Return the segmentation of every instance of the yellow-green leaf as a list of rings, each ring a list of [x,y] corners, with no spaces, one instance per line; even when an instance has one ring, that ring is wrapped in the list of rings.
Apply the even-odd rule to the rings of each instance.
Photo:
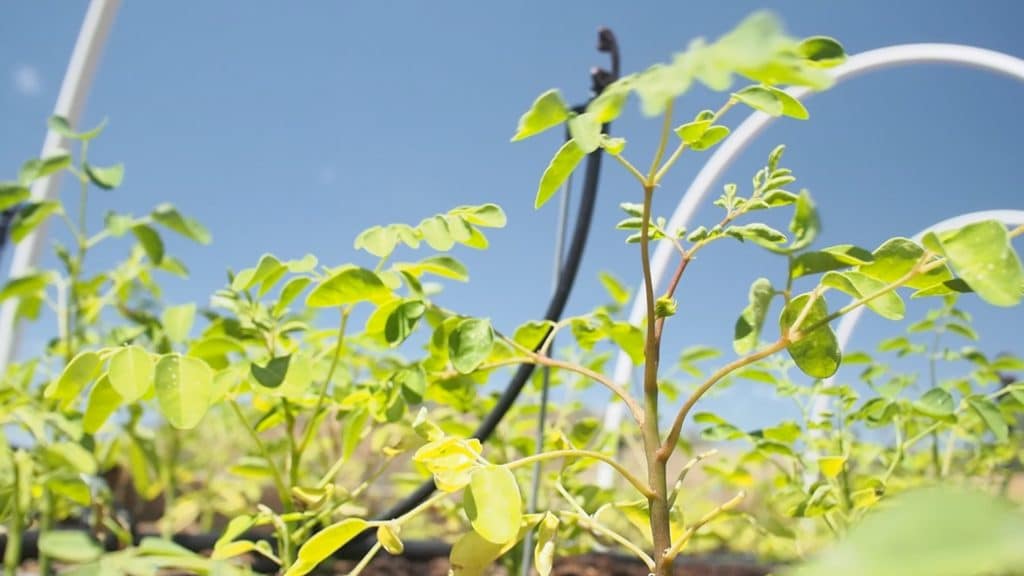
[[[546,203],[558,190],[586,155],[583,149],[574,140],[570,139],[559,149],[542,175],[535,201],[535,208],[538,209]]]
[[[515,538],[519,532],[522,516],[522,503],[518,484],[513,473],[505,466],[486,466],[478,469],[471,475],[469,487],[464,495],[464,506],[474,530],[487,540],[499,544],[504,544]]]
[[[154,362],[150,354],[140,347],[133,345],[120,350],[111,358],[109,366],[109,380],[114,389],[120,395],[124,402],[133,402],[147,394],[153,385],[155,370]]]
[[[361,533],[367,528],[368,524],[366,520],[359,518],[348,518],[329,526],[318,532],[312,537],[299,549],[297,562],[285,572],[285,576],[301,576],[307,574],[321,562]]]
[[[47,387],[45,396],[50,399],[58,400],[63,408],[69,407],[85,386],[89,383],[98,375],[102,362],[98,354],[89,350],[78,354],[67,365],[58,380],[52,383]]]
[[[83,417],[83,430],[88,434],[95,434],[112,414],[116,411],[123,401],[122,397],[112,385],[107,375],[103,376],[91,390],[87,401],[87,405]]]
[[[536,99],[529,110],[520,118],[516,132],[511,141],[518,141],[537,134],[562,123],[569,118],[570,110],[557,90],[552,89],[545,92]]]
[[[160,411],[172,426],[179,429],[190,429],[195,427],[202,419],[209,407],[209,400],[213,385],[213,371],[206,363],[198,359],[178,354],[169,354],[161,357],[156,365],[154,379],[158,404]]]
[[[806,334],[802,334],[799,340],[788,345],[787,350],[799,368],[806,374],[815,378],[826,378],[832,376],[838,369],[841,359],[841,353],[836,335],[828,324],[824,324]],[[793,326],[811,297],[808,292],[793,298],[784,309],[780,317],[780,332],[787,333]],[[819,296],[815,299],[803,321],[797,329],[802,331],[827,317],[828,311],[824,298]]]
[[[830,479],[834,479],[837,478],[845,466],[846,458],[837,456],[821,457],[818,460],[819,469],[824,476]]]

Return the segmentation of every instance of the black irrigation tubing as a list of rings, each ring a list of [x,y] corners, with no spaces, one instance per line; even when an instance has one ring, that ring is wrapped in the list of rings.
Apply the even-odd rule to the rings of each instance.
[[[549,302],[544,319],[553,322],[560,320],[572,290],[589,236],[596,201],[603,151],[599,148],[587,156],[583,187],[572,239],[556,288]],[[535,364],[523,364],[518,368],[495,406],[478,427],[473,436],[483,442],[489,439],[516,401],[533,372]],[[596,68],[591,71],[593,94],[597,95],[619,76],[620,57],[617,42],[611,30],[603,28],[598,31],[598,50],[610,54],[612,71]],[[377,520],[390,520],[408,512],[425,501],[437,489],[432,479],[428,480],[390,509],[378,516]],[[448,556],[452,545],[441,541],[406,541],[402,556],[411,560],[429,559]],[[357,560],[363,557],[375,543],[375,531],[367,530],[334,554],[337,559]],[[182,534],[171,537],[175,543],[196,552],[212,549],[220,535],[214,533]],[[35,558],[38,553],[38,531],[28,531],[23,536],[22,558]],[[279,566],[260,556],[252,568],[262,572],[275,572]],[[273,538],[265,533],[250,533],[246,537],[273,542]],[[111,551],[116,548],[117,542],[110,538],[102,544]],[[0,535],[0,555],[6,547],[6,535]],[[137,544],[143,537],[159,535],[138,533],[133,536]],[[573,110],[578,113],[586,107],[577,105]],[[608,133],[610,124],[602,126],[603,133]]]

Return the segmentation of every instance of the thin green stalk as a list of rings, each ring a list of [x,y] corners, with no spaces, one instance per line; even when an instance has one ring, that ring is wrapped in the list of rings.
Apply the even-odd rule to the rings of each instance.
[[[337,339],[331,364],[322,385],[318,396],[317,403],[297,450],[293,455],[292,464],[293,469],[298,469],[303,455],[309,445],[316,430],[321,411],[325,403],[329,385],[338,365],[344,346],[344,338],[351,309],[350,307],[343,307],[341,311],[341,316]]]
[[[578,459],[585,458],[599,460],[611,466],[642,494],[646,497],[652,497],[654,494],[651,488],[630,472],[627,468],[612,457],[602,453],[594,451],[573,449],[566,449],[539,453],[512,461],[505,465],[509,468],[516,468],[545,460],[561,458],[574,458]]]
[[[294,508],[292,501],[290,492],[285,483],[277,467],[273,465],[269,452],[257,433],[249,424],[236,400],[230,400],[229,404],[243,426],[242,426],[257,447],[261,455],[266,461],[271,472],[272,478],[279,497],[286,512],[292,512]]]
[[[726,512],[730,511],[740,504],[745,497],[745,492],[741,491],[730,500],[717,507],[688,528],[681,538],[664,554],[670,563],[681,551],[686,544],[698,530],[722,514]]]
[[[646,185],[652,188],[657,185],[656,175],[665,153],[670,135],[672,131],[673,101],[668,100],[663,116],[663,123],[658,145],[646,179]]]
[[[24,531],[23,514],[21,507],[21,479],[20,468],[12,457],[12,466],[14,491],[11,499],[12,505],[10,516],[6,547],[4,558],[4,576],[17,576],[22,550],[22,536]]]
[[[355,567],[349,572],[347,576],[358,576],[369,564],[380,550],[383,546],[378,540],[371,548]]]
[[[655,570],[656,563],[653,558],[628,539],[606,526],[598,522],[590,515],[572,511],[559,511],[558,514],[569,516],[577,521],[580,527],[588,530],[598,535],[607,537],[631,552],[641,560],[647,566],[648,570]]]
[[[647,320],[646,325],[643,391],[644,395],[643,418],[640,422],[648,471],[648,484],[653,493],[648,496],[649,518],[656,560],[655,575],[667,576],[671,569],[671,562],[666,563],[663,554],[671,545],[671,527],[668,505],[667,470],[667,460],[660,457],[661,442],[659,428],[659,391],[657,382],[660,348],[656,327],[654,291],[650,263],[650,221],[653,197],[653,187],[649,185],[644,187],[643,219],[641,229],[641,261],[644,279],[644,288]]]

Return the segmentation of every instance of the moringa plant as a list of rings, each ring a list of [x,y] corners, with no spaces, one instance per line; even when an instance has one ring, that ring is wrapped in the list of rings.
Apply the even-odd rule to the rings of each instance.
[[[200,573],[236,573],[244,555],[262,555],[289,576],[305,575],[363,534],[377,537],[350,573],[360,573],[378,553],[400,554],[408,538],[458,530],[450,558],[453,575],[475,576],[536,531],[535,567],[549,575],[556,550],[576,552],[595,543],[629,550],[657,576],[669,575],[674,560],[701,536],[706,525],[739,509],[743,491],[725,502],[694,504],[687,478],[704,456],[679,466],[672,459],[693,448],[683,429],[700,399],[721,385],[792,364],[816,382],[805,389],[839,396],[846,418],[807,447],[821,454],[785,479],[799,491],[800,472],[817,474],[804,509],[828,501],[830,520],[854,521],[842,498],[859,490],[842,477],[860,471],[849,431],[851,398],[819,382],[835,374],[842,360],[831,322],[862,306],[895,321],[906,313],[900,290],[914,290],[912,297],[946,297],[972,292],[995,306],[1019,303],[1024,276],[1010,240],[1024,231],[988,221],[925,237],[921,244],[898,236],[871,250],[848,245],[812,248],[821,224],[810,193],[789,191],[796,177],[782,163],[783,147],[774,149],[746,191],[731,183],[715,203],[724,212],[718,224],[675,231],[652,212],[652,201],[683,153],[709,150],[729,135],[724,115],[739,104],[773,115],[807,118],[808,111],[781,86],[829,87],[829,67],[844,61],[843,47],[828,37],[793,39],[771,15],[760,13],[714,42],[697,40],[670,62],[615,81],[578,113],[568,108],[557,91],[544,92],[521,118],[514,141],[566,124],[571,135],[542,174],[534,205],[549,201],[585,156],[602,149],[636,179],[637,192],[618,226],[639,249],[647,320],[638,326],[622,320],[619,309],[629,293],[609,276],[602,279],[616,304],[558,322],[532,321],[502,332],[487,319],[465,316],[442,303],[440,281],[468,281],[468,270],[452,253],[453,248],[486,249],[485,229],[504,227],[505,215],[497,205],[462,206],[411,224],[375,226],[358,235],[354,246],[374,263],[324,266],[313,256],[289,259],[266,254],[254,266],[232,274],[205,308],[187,304],[160,309],[154,270],[183,271],[164,251],[157,224],[205,243],[206,229],[165,206],[142,218],[112,214],[92,237],[69,219],[76,250],[59,249],[65,271],[10,280],[0,298],[17,297],[25,315],[52,300],[62,327],[40,366],[57,370],[36,376],[31,362],[5,373],[0,419],[33,435],[26,445],[0,444],[0,507],[12,541],[26,528],[41,530],[44,560],[52,552],[83,574],[138,574],[142,569],[177,568]],[[734,240],[767,249],[786,263],[781,281],[756,278],[735,327],[735,359],[704,375],[713,356],[705,346],[681,351],[679,368],[699,382],[687,387],[661,365],[663,337],[677,311],[675,296],[687,269],[711,244]],[[485,448],[473,435],[473,423],[496,403],[487,385],[496,374],[524,363],[551,368],[558,383],[602,385],[625,405],[636,427],[619,434],[600,434],[596,420],[565,406],[540,453],[515,429]],[[895,484],[907,463],[906,435],[944,433],[954,417],[958,431],[1001,435],[992,396],[961,390],[963,408],[950,411],[951,387],[939,386],[913,403],[878,392],[884,403],[857,410],[865,419],[890,418],[902,436],[895,452],[881,455]],[[162,498],[158,535],[133,546],[140,527],[118,517],[100,473],[116,463],[131,471],[131,484],[143,499]],[[654,157],[645,171],[627,155],[625,139],[606,135],[602,127],[618,117],[633,94],[645,115],[663,119]],[[99,241],[131,233],[136,241],[128,261],[110,273],[86,277],[83,257]],[[720,109],[700,111],[676,126],[674,102],[696,82],[726,95]],[[398,517],[380,517],[378,503],[399,498],[411,480],[432,478],[439,492]],[[650,268],[650,247],[667,241],[677,250],[677,268],[664,292],[656,295]],[[173,532],[196,525],[219,532],[207,559],[168,544]],[[520,487],[536,462],[560,462],[561,467],[544,472],[544,505],[539,512],[524,510]],[[604,375],[608,350],[618,348],[629,354],[644,376],[635,388]],[[69,167],[69,158],[32,162],[20,183],[2,187],[4,203],[25,201],[29,178]],[[781,425],[752,437],[758,449],[776,455],[794,452],[792,426]],[[83,531],[54,530],[54,520],[85,520],[93,537],[114,534],[125,550],[107,554]],[[84,184],[119,185],[121,168],[95,168],[84,161],[73,172]],[[46,204],[25,204],[14,224],[20,231],[63,209]],[[732,439],[739,429],[712,414],[693,414],[712,439]],[[618,473],[622,487],[604,491],[591,483],[589,467],[602,462]],[[793,210],[787,233],[752,219],[758,212]],[[8,540],[7,574],[18,567],[18,543]],[[717,486],[728,485],[743,470],[718,468]],[[55,125],[83,143],[83,156],[92,133],[76,134],[57,118]],[[555,350],[555,334],[571,332],[574,346]],[[531,406],[518,408],[512,425],[529,420]],[[766,329],[774,305],[778,311],[777,330]],[[754,83],[733,89],[736,75]]]

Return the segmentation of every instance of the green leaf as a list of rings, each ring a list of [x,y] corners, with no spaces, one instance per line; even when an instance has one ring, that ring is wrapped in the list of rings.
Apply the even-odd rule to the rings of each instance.
[[[681,125],[675,129],[676,135],[685,143],[690,146],[700,141],[700,140],[711,126],[713,119],[705,119],[697,120]]]
[[[628,84],[629,80],[625,78],[616,81],[608,86],[587,105],[586,112],[595,114],[601,123],[606,123],[610,122],[619,116],[624,105],[628,98],[630,91]]]
[[[794,235],[793,242],[784,250],[779,251],[794,252],[806,248],[815,240],[820,229],[820,220],[815,206],[808,192],[802,191],[796,203],[793,217],[788,228]]]
[[[841,64],[846,60],[846,56],[844,48],[838,41],[833,38],[825,36],[814,36],[802,40],[797,48],[798,53],[802,57],[813,62],[822,67],[832,67]]]
[[[845,466],[846,458],[837,456],[831,456],[827,457],[822,457],[818,459],[819,470],[826,478],[833,479],[837,478]]]
[[[285,309],[294,299],[298,297],[301,293],[313,280],[307,277],[296,277],[290,279],[282,288],[277,301],[274,306],[273,311],[274,315],[279,315],[283,313]]]
[[[103,376],[90,391],[82,422],[84,432],[88,434],[96,434],[102,427],[107,420],[121,405],[125,401],[122,397],[113,387],[108,377]]]
[[[788,117],[804,120],[809,118],[809,113],[802,103],[785,91],[774,87],[769,87],[770,90],[782,104],[782,114]]]
[[[554,195],[586,155],[584,151],[574,140],[570,139],[559,149],[542,175],[535,201],[535,209],[539,209]]]
[[[102,167],[85,164],[85,172],[88,177],[94,184],[103,189],[110,190],[118,187],[122,184],[124,175],[124,165],[120,163],[109,167]]]
[[[396,263],[394,267],[396,270],[408,272],[418,277],[428,273],[438,276],[464,282],[469,280],[469,276],[467,268],[460,262],[454,258],[444,255],[440,255],[427,258],[417,263]]]
[[[863,298],[876,293],[884,289],[887,284],[856,271],[850,271],[840,272],[832,271],[825,274],[821,281],[822,285],[837,289],[857,299]],[[889,291],[867,302],[866,306],[884,318],[892,320],[901,320],[905,314],[905,306],[903,301],[895,291]]]
[[[609,273],[603,271],[599,273],[599,279],[606,291],[616,304],[621,305],[628,303],[630,296],[630,292],[616,277]]]
[[[402,343],[411,335],[417,323],[426,311],[426,305],[421,300],[408,300],[399,305],[388,317],[385,327],[385,338],[388,343],[395,345]]]
[[[74,131],[65,117],[54,115],[48,119],[48,127],[55,132],[66,138],[76,140],[87,141],[92,139],[99,135],[103,130],[107,123],[106,119],[102,120],[99,125],[88,131],[80,133]]]
[[[37,272],[11,279],[4,284],[0,291],[0,301],[12,298],[24,298],[38,295],[47,285],[51,278],[51,274],[44,272]]]
[[[477,206],[461,206],[454,209],[451,212],[459,215],[469,223],[478,226],[492,228],[501,228],[505,226],[507,222],[507,218],[501,207],[496,204],[490,203]]]
[[[170,204],[161,204],[155,208],[151,215],[154,221],[167,228],[200,244],[209,244],[212,238],[207,229],[197,221],[191,218],[186,217],[179,213],[175,207]]]
[[[39,160],[35,172],[35,179],[47,176],[71,166],[72,160],[70,154],[65,151],[56,151],[56,152]]]
[[[733,347],[737,354],[744,355],[753,351],[757,346],[769,306],[774,295],[774,290],[769,280],[765,278],[758,278],[750,287],[748,297],[748,304],[745,308],[736,322],[734,329]]]
[[[773,248],[778,244],[785,242],[787,239],[783,233],[763,223],[751,223],[744,225],[730,226],[725,229],[724,233],[742,241],[748,240],[759,246]]]
[[[11,223],[9,231],[10,238],[14,243],[18,243],[25,238],[51,215],[60,209],[60,203],[53,201],[42,201],[40,202],[25,202],[19,206]]]
[[[301,576],[307,574],[320,563],[361,533],[368,527],[368,522],[360,518],[348,518],[324,528],[307,540],[299,549],[297,562],[286,571],[285,576]]]
[[[514,540],[518,535],[522,518],[522,502],[518,484],[513,473],[507,467],[494,465],[480,468],[472,473],[469,485],[463,497],[464,507],[473,529],[485,539],[496,544],[504,544]]]
[[[557,90],[552,89],[541,94],[533,103],[530,109],[520,118],[516,133],[512,138],[513,142],[527,138],[564,122],[569,118],[570,110]]]
[[[191,332],[194,321],[197,306],[193,303],[188,303],[182,305],[167,307],[164,311],[161,317],[162,326],[167,337],[172,343],[180,343],[187,340]]]
[[[1011,503],[980,493],[966,492],[948,488],[931,488],[899,496],[877,513],[866,515],[842,541],[807,564],[788,573],[792,576],[896,576],[917,575],[940,576],[980,576],[984,574],[1008,574],[1016,572],[1024,562],[1024,517]]]
[[[397,523],[390,523],[378,525],[377,538],[382,546],[389,554],[396,555],[402,554],[404,550],[404,544],[401,540],[399,535],[400,525]]]
[[[894,282],[904,276],[914,267],[924,254],[923,248],[911,240],[904,238],[896,237],[886,241],[873,252],[873,262],[860,266],[857,270],[866,275],[886,283]],[[952,279],[952,275],[947,267],[940,267],[913,278],[906,283],[908,287],[918,289],[925,289]]]
[[[729,135],[730,131],[727,127],[719,125],[709,127],[698,140],[689,144],[690,148],[695,151],[701,151],[706,150],[712,147]]]
[[[140,347],[134,345],[123,348],[114,354],[110,360],[108,377],[110,384],[117,393],[127,403],[133,402],[146,395],[154,384],[155,366],[150,354]]]
[[[449,358],[457,371],[464,374],[471,373],[479,367],[491,353],[494,343],[494,333],[489,320],[473,318],[461,319],[448,338]]]
[[[192,429],[201,421],[209,407],[209,399],[213,383],[213,371],[206,363],[198,359],[177,354],[169,354],[161,357],[155,368],[155,380],[156,395],[160,411],[172,426],[178,429]]]
[[[823,324],[797,341],[788,345],[787,350],[799,369],[813,378],[828,378],[836,372],[840,364],[841,354],[836,336],[828,324]],[[811,294],[807,293],[794,297],[783,310],[780,319],[780,331],[784,334],[790,330],[809,301]],[[813,303],[803,322],[796,328],[799,330],[810,326],[828,317],[827,305],[823,298],[817,297]]]
[[[150,226],[143,224],[137,224],[130,228],[149,259],[155,265],[160,265],[164,257],[164,244],[159,234]]]
[[[46,398],[60,401],[63,407],[69,406],[77,397],[81,391],[97,376],[103,361],[97,353],[90,351],[84,351],[75,356],[67,365],[58,379],[47,387],[45,394]]]
[[[1003,443],[1007,442],[1009,435],[1009,426],[996,404],[991,400],[983,396],[971,396],[966,399],[967,403],[972,409],[981,419],[989,430],[993,433],[997,441]]]
[[[559,518],[550,512],[546,512],[539,526],[536,546],[534,552],[534,564],[539,576],[549,576],[552,571],[555,551],[557,534],[559,523]]]
[[[513,340],[525,347],[532,350],[536,350],[554,327],[554,323],[550,321],[545,320],[543,321],[528,321],[517,328],[513,336]]]
[[[58,461],[63,465],[70,467],[73,471],[81,474],[90,475],[96,474],[97,468],[97,463],[95,458],[91,452],[75,442],[58,442],[46,445],[43,449],[47,458]]]
[[[347,267],[322,281],[311,291],[306,300],[306,305],[313,308],[336,307],[368,301],[380,303],[391,298],[392,294],[377,275],[373,272],[362,268]]]
[[[455,243],[455,241],[448,226],[447,220],[441,216],[435,216],[423,220],[417,227],[423,238],[432,249],[443,252],[451,250]]]
[[[585,154],[592,152],[600,146],[602,133],[601,124],[594,113],[584,113],[572,117],[568,122],[570,134],[573,139]]]
[[[925,415],[939,420],[955,422],[954,411],[955,413],[955,406],[953,397],[949,392],[941,388],[932,388],[920,397],[920,399],[914,402],[913,406],[915,410]]]
[[[252,376],[263,386],[270,388],[277,388],[283,383],[288,372],[291,354],[283,356],[275,357],[268,362],[266,366],[261,366],[254,362],[250,366]]]
[[[750,107],[776,117],[782,115],[784,107],[782,102],[774,92],[766,87],[754,85],[745,88],[732,94],[732,96]]]
[[[361,232],[355,239],[353,247],[357,250],[362,249],[379,258],[383,258],[391,254],[394,250],[399,240],[398,233],[396,230],[390,227],[375,226]]]
[[[28,199],[31,196],[30,189],[15,182],[0,182],[0,210],[6,210]]]
[[[469,531],[460,537],[453,546],[450,555],[451,576],[483,576],[490,565],[505,552],[504,546],[488,541],[474,531]]]
[[[58,561],[73,563],[85,563],[95,560],[101,556],[103,550],[86,532],[77,530],[50,530],[41,534],[39,540],[39,551]]]
[[[924,237],[924,246],[945,256],[955,272],[985,301],[996,306],[1014,306],[1021,301],[1024,276],[1020,259],[1014,250],[1005,226],[997,221],[983,221],[965,226],[957,230],[938,234],[930,233]]]
[[[827,247],[817,251],[803,252],[793,259],[790,276],[795,279],[801,277],[854,266],[858,266],[871,263],[874,259],[872,253],[862,248],[847,244]]]

